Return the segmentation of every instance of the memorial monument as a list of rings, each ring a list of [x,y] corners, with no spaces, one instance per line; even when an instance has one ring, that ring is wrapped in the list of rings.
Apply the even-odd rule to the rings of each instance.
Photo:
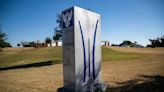
[[[63,51],[63,65],[64,83],[64,87],[59,89],[58,91],[61,92],[99,92],[104,91],[106,87],[103,83],[101,77],[101,43],[100,39],[101,23],[101,19],[99,14],[86,9],[81,8],[76,6],[70,7],[72,8],[67,9],[62,12],[62,23],[63,31],[62,29]]]

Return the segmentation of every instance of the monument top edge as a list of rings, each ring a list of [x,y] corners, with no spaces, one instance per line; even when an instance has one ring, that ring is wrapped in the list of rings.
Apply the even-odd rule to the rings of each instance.
[[[101,16],[100,13],[98,13],[92,10],[88,9],[87,9],[76,5],[72,6],[68,8],[61,12],[64,12],[68,10],[77,8],[89,11],[90,12],[94,13],[100,16]]]

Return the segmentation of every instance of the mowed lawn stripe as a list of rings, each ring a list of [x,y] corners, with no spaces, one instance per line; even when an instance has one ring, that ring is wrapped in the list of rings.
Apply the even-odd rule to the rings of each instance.
[[[55,60],[60,60],[60,62],[62,58],[61,57],[61,47],[54,47],[52,48],[39,48],[30,50],[20,51],[12,51],[4,52],[0,52],[0,67],[6,67],[13,66],[22,65],[34,63],[43,62]]]
[[[0,52],[0,68],[5,67],[9,67],[13,66],[24,65],[29,64],[42,62],[53,61],[57,60],[58,61],[62,61],[62,47],[49,47],[45,48],[39,48],[27,50],[15,51],[10,51]],[[132,53],[117,51],[110,48],[104,47],[102,47],[102,61],[114,61],[127,60],[140,58],[144,56],[144,54],[136,53]]]
[[[117,51],[107,47],[102,47],[102,61],[119,61],[128,60],[141,58],[145,56],[147,56],[147,54],[138,53],[128,52]]]

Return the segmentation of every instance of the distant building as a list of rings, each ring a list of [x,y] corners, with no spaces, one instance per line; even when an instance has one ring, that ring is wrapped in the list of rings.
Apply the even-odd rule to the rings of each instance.
[[[35,43],[35,48],[47,47],[47,44],[45,43]]]
[[[110,45],[109,41],[101,41],[101,46],[110,46]]]
[[[47,47],[53,47],[58,46],[62,46],[62,41],[57,41],[59,42],[52,42],[51,44],[49,43],[48,42]]]

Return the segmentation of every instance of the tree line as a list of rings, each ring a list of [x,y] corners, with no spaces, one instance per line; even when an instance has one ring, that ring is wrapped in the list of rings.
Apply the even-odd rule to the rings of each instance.
[[[164,34],[162,37],[158,37],[155,39],[150,39],[148,40],[152,43],[146,46],[148,47],[164,47]]]
[[[13,47],[9,44],[11,43],[6,42],[7,39],[7,35],[3,32],[2,32],[0,28],[0,48],[9,47]]]
[[[118,44],[112,44],[112,46],[127,47],[145,47],[137,43],[137,41],[132,42],[128,40],[124,40],[122,43]]]
[[[38,45],[41,47],[47,47],[47,44],[51,44],[49,45],[52,46],[52,42],[54,39],[55,43],[57,40],[52,37],[53,38],[49,37],[46,37],[44,42],[40,42],[39,40],[35,41],[22,41],[16,45],[19,47],[19,46],[26,47],[38,47]]]
[[[160,47],[164,47],[164,34],[162,37],[158,37],[155,39],[149,39],[150,43],[150,45],[149,43],[146,47],[153,47],[151,48]],[[141,45],[136,42],[137,41],[132,42],[128,40],[124,40],[121,44],[112,44],[112,46],[126,47],[145,47],[143,46]]]
[[[60,40],[61,40],[62,34],[61,36],[62,32],[61,29],[57,28],[55,30],[56,34],[53,35],[51,39],[51,37],[47,37],[45,38],[45,42],[43,43],[41,43],[40,42],[39,40],[35,41],[29,41],[31,42],[26,41],[22,41],[16,45],[18,46],[18,47],[22,45],[22,47],[36,47],[36,43],[37,44],[39,43],[42,45],[45,45],[50,44],[50,46],[53,44],[51,44],[54,39],[54,42],[56,42]],[[151,44],[149,44],[145,47],[153,47],[151,48],[158,47],[164,47],[164,34],[162,37],[158,37],[155,39],[149,39],[150,43]],[[121,44],[112,44],[112,46],[128,47],[144,47],[136,42],[137,41],[132,42],[128,40],[124,40]],[[12,47],[10,43],[6,41],[7,39],[7,35],[5,33],[0,30],[0,48],[8,47]]]

